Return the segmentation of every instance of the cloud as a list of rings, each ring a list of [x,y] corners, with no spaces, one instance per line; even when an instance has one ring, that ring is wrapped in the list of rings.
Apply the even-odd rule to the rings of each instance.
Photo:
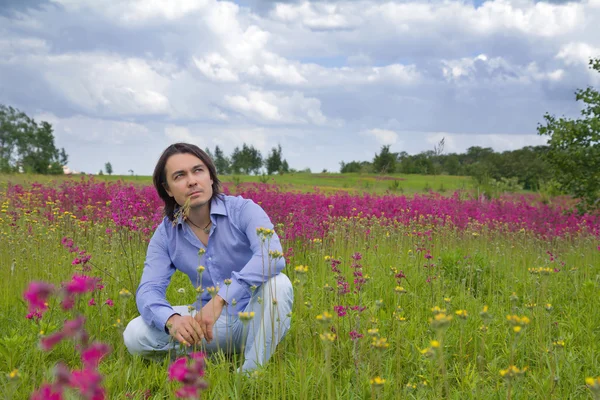
[[[371,129],[365,132],[366,135],[374,137],[377,142],[382,145],[391,145],[395,144],[398,140],[398,134],[394,131],[383,129]]]
[[[152,171],[152,161],[135,150],[136,140],[143,140],[157,156],[171,140],[192,140],[204,146],[220,145],[228,152],[245,141],[266,152],[280,141],[292,167],[336,170],[341,160],[370,159],[383,143],[414,153],[429,149],[444,134],[447,150],[478,143],[496,148],[540,142],[534,131],[545,113],[572,116],[579,115],[573,93],[576,89],[600,82],[600,73],[588,70],[588,58],[600,54],[600,3],[596,0],[555,4],[525,0],[490,0],[483,3],[409,0],[285,1],[280,2],[196,0],[151,1],[141,0],[53,0],[46,2],[28,0],[28,6],[11,4],[10,11],[0,12],[0,103],[16,106],[31,114],[55,116],[57,138],[83,162],[91,163],[100,150],[110,153],[111,146],[129,150],[129,159],[123,152],[122,165],[135,162],[128,169]],[[98,159],[95,169],[107,161]]]

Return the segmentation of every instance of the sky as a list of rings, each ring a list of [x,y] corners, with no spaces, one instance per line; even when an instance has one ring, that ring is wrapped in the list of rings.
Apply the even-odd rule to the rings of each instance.
[[[54,126],[55,144],[66,149],[71,169],[95,174],[110,161],[116,174],[150,175],[163,149],[180,140],[213,150],[217,145],[228,155],[244,143],[255,146],[265,156],[279,143],[291,168],[338,172],[342,161],[371,161],[385,144],[393,151],[414,154],[432,149],[443,137],[445,153],[460,153],[472,146],[490,147],[498,152],[547,143],[536,131],[545,113],[577,118],[581,105],[574,100],[576,89],[600,85],[600,74],[589,69],[588,59],[600,56],[600,0],[536,2],[525,0],[456,1],[343,0],[311,1],[235,0],[0,0],[0,104],[12,106]]]

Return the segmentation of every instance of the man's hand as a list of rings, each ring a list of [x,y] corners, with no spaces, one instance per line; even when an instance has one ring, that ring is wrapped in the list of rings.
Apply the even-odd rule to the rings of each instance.
[[[195,318],[199,324],[200,327],[207,342],[211,342],[213,338],[213,326],[220,316],[224,306],[225,306],[225,300],[220,296],[216,294],[195,316]]]
[[[182,316],[178,314],[173,314],[167,321],[167,327],[171,336],[180,343],[186,346],[190,346],[193,344],[200,344],[202,339],[205,336],[198,322],[191,316]]]

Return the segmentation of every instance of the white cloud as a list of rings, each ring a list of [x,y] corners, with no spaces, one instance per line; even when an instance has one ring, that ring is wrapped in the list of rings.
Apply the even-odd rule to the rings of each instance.
[[[376,129],[371,129],[365,132],[366,135],[374,137],[377,142],[382,145],[392,145],[397,143],[398,139],[398,134],[393,131],[384,129],[380,129],[374,128]]]
[[[191,135],[189,128],[182,126],[166,126],[165,129],[165,136],[172,142],[185,142],[192,143],[196,141],[196,138]]]

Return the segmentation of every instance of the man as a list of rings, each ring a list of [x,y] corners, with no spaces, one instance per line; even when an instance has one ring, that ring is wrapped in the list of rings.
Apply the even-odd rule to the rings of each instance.
[[[170,146],[163,152],[156,166],[153,176],[154,185],[164,203],[165,218],[157,228],[149,244],[141,282],[136,293],[136,302],[141,315],[130,322],[124,332],[124,342],[130,353],[148,356],[194,346],[209,353],[221,350],[228,352],[244,352],[243,371],[249,371],[266,363],[289,328],[293,294],[291,282],[281,271],[286,265],[281,253],[281,245],[269,218],[260,206],[250,200],[221,194],[220,185],[213,162],[204,151],[192,144],[178,143]],[[171,306],[166,299],[166,289],[175,270],[185,273],[200,294],[194,306]]]

